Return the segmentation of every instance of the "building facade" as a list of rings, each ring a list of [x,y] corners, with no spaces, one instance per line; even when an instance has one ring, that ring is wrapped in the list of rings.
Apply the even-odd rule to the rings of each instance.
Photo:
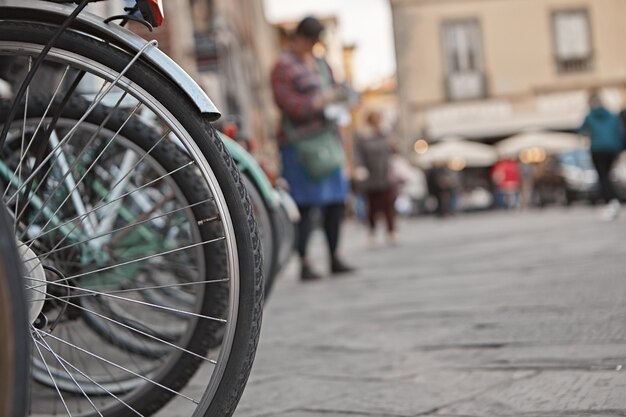
[[[396,112],[398,111],[396,78],[391,76],[367,87],[361,91],[361,100],[354,113],[354,118],[355,126],[359,127],[365,125],[368,115],[373,112],[379,113],[382,117],[383,127],[387,130],[395,132],[397,127],[396,125],[398,117]]]
[[[208,91],[213,91],[225,117],[236,119],[243,135],[254,139],[262,145],[271,141],[275,134],[274,118],[275,114],[269,81],[269,74],[279,51],[277,34],[273,26],[268,23],[265,17],[262,0],[191,0],[199,83]],[[260,146],[262,152],[265,146]]]
[[[262,160],[275,160],[275,148],[274,143],[276,114],[269,84],[270,69],[279,52],[278,37],[275,28],[265,20],[263,2],[258,0],[169,0],[163,2],[165,14],[164,25],[151,32],[139,23],[129,22],[129,28],[147,39],[157,39],[160,48],[186,70],[215,103],[223,115],[221,121],[231,121],[236,123],[241,136],[252,139],[256,142],[257,156]],[[124,6],[135,2],[123,0],[111,0],[94,4],[91,10],[104,16],[119,14]]]
[[[457,136],[488,142],[492,142],[527,129],[538,129],[572,131],[579,125],[587,109],[587,96],[592,89],[599,89],[608,107],[619,111],[626,96],[626,56],[622,44],[626,31],[623,21],[626,14],[626,2],[619,0],[390,0],[393,14],[397,61],[400,130],[409,150],[419,138],[434,141],[447,136]]]

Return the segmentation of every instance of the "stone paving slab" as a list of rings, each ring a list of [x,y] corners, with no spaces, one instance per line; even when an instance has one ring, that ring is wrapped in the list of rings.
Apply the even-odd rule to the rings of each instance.
[[[440,413],[455,415],[464,415],[481,416],[492,415],[509,416],[529,414],[533,413],[549,416],[584,414],[603,415],[611,415],[615,413],[626,414],[626,373],[608,372],[562,371],[538,371],[533,377],[520,380],[503,387],[496,387],[468,400],[441,409]]]
[[[296,263],[290,264],[279,280],[266,308],[261,341],[251,378],[235,417],[304,417],[529,416],[626,416],[626,372],[615,370],[626,363],[626,215],[612,223],[601,223],[595,211],[582,206],[568,210],[554,209],[524,213],[490,213],[462,216],[444,221],[425,218],[401,222],[401,246],[368,248],[366,231],[359,225],[348,224],[342,245],[346,258],[361,267],[354,276],[308,284],[298,283]],[[314,236],[313,255],[322,271],[327,266],[320,233]]]

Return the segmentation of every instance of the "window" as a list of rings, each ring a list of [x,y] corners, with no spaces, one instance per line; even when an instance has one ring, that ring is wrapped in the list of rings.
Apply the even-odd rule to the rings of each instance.
[[[483,66],[481,36],[479,22],[475,20],[446,21],[443,26],[443,44],[444,62],[446,73],[446,85],[448,96],[451,100],[464,100],[485,97],[485,78],[483,72]]]
[[[193,19],[195,46],[195,52],[197,65],[200,72],[218,71],[218,47],[214,30],[214,24],[215,13],[213,0],[191,0],[191,11]]]
[[[563,73],[571,73],[589,71],[592,67],[592,46],[588,12],[582,8],[577,10],[567,10],[557,11],[553,13],[553,25],[555,56],[557,71]]]

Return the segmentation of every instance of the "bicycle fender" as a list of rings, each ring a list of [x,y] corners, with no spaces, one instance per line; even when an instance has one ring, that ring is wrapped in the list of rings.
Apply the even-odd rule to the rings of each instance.
[[[215,121],[222,115],[211,100],[195,81],[177,64],[169,57],[156,47],[149,47],[142,53],[142,60],[166,76],[187,95],[201,113],[205,114],[210,121]],[[89,12],[84,11],[77,16],[70,29],[82,32],[107,42],[130,53],[137,53],[149,42],[144,39],[113,22],[107,24],[103,22],[101,17]],[[47,24],[55,24],[59,25],[70,15],[74,8],[66,5],[34,0],[5,0],[4,4],[0,5],[0,20],[15,20]]]

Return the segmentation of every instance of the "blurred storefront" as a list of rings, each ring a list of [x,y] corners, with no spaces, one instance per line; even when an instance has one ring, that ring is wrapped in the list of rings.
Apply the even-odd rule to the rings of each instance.
[[[492,142],[531,128],[536,129],[570,131],[580,124],[587,109],[587,96],[591,89],[600,88],[606,105],[613,110],[620,110],[626,96],[626,58],[622,44],[626,31],[623,20],[626,15],[626,2],[619,0],[509,0],[492,1],[473,0],[390,0],[393,14],[397,62],[399,109],[399,127],[408,152],[419,138],[433,141],[452,135],[485,142]]]

